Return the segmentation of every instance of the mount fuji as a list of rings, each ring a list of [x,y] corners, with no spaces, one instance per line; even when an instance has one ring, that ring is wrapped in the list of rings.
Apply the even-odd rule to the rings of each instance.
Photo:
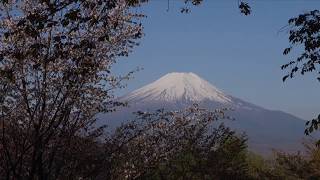
[[[227,120],[223,123],[240,133],[245,132],[248,138],[249,149],[261,153],[270,153],[272,149],[288,151],[293,151],[300,150],[302,146],[302,140],[304,136],[304,127],[305,121],[287,113],[280,111],[269,110],[258,106],[235,97],[228,95],[194,73],[179,73],[175,72],[167,74],[154,82],[132,92],[120,98],[119,101],[128,102],[128,106],[113,114],[109,115],[104,115],[99,119],[112,119],[112,123],[119,124],[126,121],[132,117],[132,113],[139,110],[144,111],[151,111],[162,108],[169,110],[175,110],[184,108],[196,103],[203,107],[210,109],[223,108],[232,108],[234,111],[227,111],[228,115],[235,118],[235,121]]]

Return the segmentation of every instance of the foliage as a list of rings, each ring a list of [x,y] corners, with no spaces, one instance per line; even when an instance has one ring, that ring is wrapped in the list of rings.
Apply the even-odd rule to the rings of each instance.
[[[319,39],[320,35],[320,24],[319,22],[320,14],[318,10],[314,10],[300,15],[297,17],[289,19],[288,23],[290,27],[289,36],[289,41],[291,44],[291,46],[285,49],[283,53],[284,55],[288,55],[296,45],[301,47],[303,51],[296,59],[289,62],[289,63],[285,64],[280,68],[284,69],[289,69],[289,73],[282,78],[284,82],[288,77],[293,78],[296,72],[300,72],[302,75],[308,72],[316,71],[317,67],[319,64],[319,57],[320,43]],[[320,76],[318,79],[320,80]]]
[[[243,136],[238,137],[231,131],[227,128],[221,126],[212,132],[215,136],[208,140],[207,145],[200,147],[198,145],[186,148],[180,151],[167,162],[162,164],[155,170],[149,173],[145,179],[212,179],[231,178],[236,176],[246,180],[247,176],[247,170],[248,166],[245,159],[246,157],[246,140]]]
[[[313,143],[308,143],[305,145],[307,150],[306,154],[302,155],[299,151],[298,153],[290,154],[282,152],[277,152],[275,155],[275,163],[274,174],[278,176],[279,177],[285,177],[288,179],[319,179],[320,177],[320,165],[319,167],[320,160],[319,156],[320,151],[319,147],[318,147],[312,142]]]
[[[115,153],[114,156],[116,167],[113,174],[119,176],[112,179],[122,179],[126,178],[133,179],[140,178],[148,176],[152,172],[156,171],[159,165],[167,164],[178,155],[182,153],[196,152],[200,155],[215,145],[219,146],[219,143],[223,143],[221,136],[227,139],[227,135],[231,136],[228,129],[222,127],[222,126],[217,129],[213,127],[215,121],[221,118],[228,118],[221,110],[210,111],[202,109],[196,105],[185,110],[177,111],[169,111],[169,112],[161,110],[153,113],[141,112],[137,112],[137,119],[120,127],[111,138],[113,142],[113,147],[117,147],[119,153]],[[212,132],[208,131],[212,128]]]
[[[320,71],[318,70],[320,62],[320,14],[319,10],[312,10],[314,11],[307,12],[296,17],[289,19],[288,23],[290,29],[289,33],[289,37],[290,47],[286,48],[283,53],[285,55],[289,55],[290,52],[295,48],[302,51],[300,55],[295,59],[281,66],[281,69],[285,70],[288,69],[288,73],[283,77],[283,81],[285,81],[289,78],[294,78],[298,71],[302,75],[309,72],[313,72],[317,71],[317,74],[320,74]],[[312,130],[317,130],[320,123],[319,117],[307,122],[306,126],[305,134],[308,135],[314,131]],[[317,79],[320,81],[320,77],[318,75]]]
[[[1,13],[0,26],[1,39],[0,52],[0,115],[1,119],[0,154],[2,161],[0,169],[4,172],[7,179],[15,178],[44,179],[59,179],[61,174],[68,172],[72,173],[79,165],[65,159],[57,160],[70,153],[79,154],[78,158],[87,156],[89,152],[78,149],[72,149],[73,140],[80,137],[87,138],[100,136],[101,129],[95,126],[95,114],[102,112],[109,112],[124,104],[113,100],[112,90],[122,87],[120,82],[128,76],[118,78],[112,75],[111,68],[118,56],[127,56],[134,46],[138,45],[138,40],[142,35],[142,27],[138,20],[144,15],[132,13],[130,9],[136,3],[123,0],[117,1],[93,1],[71,0],[69,1],[8,1],[0,6]]]
[[[320,179],[320,173],[319,175],[320,169],[320,160],[319,156],[320,150],[313,141],[305,142],[305,148],[306,152],[302,153],[301,152],[291,153],[287,153],[279,151],[275,151],[273,156],[267,159],[260,156],[256,154],[251,153],[247,154],[247,159],[249,167],[249,173],[250,179],[276,179],[274,180],[281,179],[295,180],[304,179]]]
[[[312,145],[306,146],[309,151],[307,155],[276,152],[274,161],[270,162],[259,156],[247,152],[246,136],[238,134],[221,124],[215,122],[220,119],[229,119],[223,112],[227,109],[210,111],[200,108],[196,105],[185,110],[169,112],[162,110],[153,113],[137,112],[137,119],[124,124],[115,131],[105,135],[104,126],[97,128],[95,114],[110,112],[125,104],[114,100],[113,91],[124,86],[120,83],[130,77],[131,71],[125,77],[115,77],[110,70],[120,56],[128,56],[135,46],[139,45],[139,40],[143,34],[143,28],[140,21],[144,14],[133,13],[132,9],[140,6],[149,0],[104,0],[86,1],[82,0],[40,1],[20,1],[2,0],[0,7],[0,172],[1,179],[230,179],[236,177],[240,179],[320,179],[320,148]],[[316,71],[319,65],[319,46],[320,14],[318,10],[314,10],[289,20],[290,30],[289,35],[290,47],[285,49],[283,54],[288,55],[296,45],[303,48],[303,53],[296,59],[282,66],[282,69],[289,69],[288,74],[282,79],[293,78],[298,71],[302,74]],[[317,129],[320,121],[319,117],[307,123],[306,135]],[[247,16],[252,12],[248,3],[240,1],[239,6],[240,12]],[[183,0],[186,6],[181,9],[184,14],[189,12],[188,4],[199,5],[204,0]]]
[[[272,162],[269,160],[263,157],[258,154],[252,152],[248,152],[246,155],[246,160],[248,164],[248,172],[250,179],[274,179],[274,176],[272,172]]]
[[[320,123],[320,114],[317,118],[310,120],[312,121],[307,121],[306,124],[307,127],[305,131],[305,134],[308,135],[314,131],[314,130],[318,130]]]
[[[126,105],[113,99],[113,90],[123,87],[121,82],[129,77],[132,72],[123,77],[117,77],[112,74],[111,68],[120,56],[127,56],[138,43],[143,34],[140,20],[145,15],[133,12],[132,8],[138,7],[149,0],[104,0],[86,1],[82,0],[40,1],[20,1],[2,0],[0,7],[0,115],[1,120],[0,153],[1,161],[0,171],[4,178],[9,179],[15,178],[42,179],[65,179],[81,177],[96,177],[92,174],[97,168],[96,159],[110,166],[112,150],[100,157],[108,157],[108,161],[92,156],[92,152],[101,155],[100,147],[105,145],[101,141],[104,126],[97,128],[95,116],[99,113],[105,113],[113,111],[119,106]],[[185,0],[185,4],[199,5],[202,0]],[[119,142],[113,138],[125,135],[119,133],[105,143]],[[136,146],[128,146],[136,151]],[[81,167],[85,161],[88,166]],[[120,145],[117,150],[123,150]],[[151,136],[147,138],[155,138]]]
[[[181,13],[189,13],[190,11],[190,9],[188,5],[191,4],[195,6],[200,5],[205,0],[184,0],[185,7],[182,7],[181,9]],[[238,6],[239,9],[242,14],[246,15],[246,16],[251,14],[251,8],[248,3],[245,2],[241,0],[238,0],[239,5]],[[168,4],[169,2],[171,0],[168,0]]]
[[[309,173],[308,162],[299,152],[295,154],[288,154],[281,152],[277,152],[276,157],[276,165],[278,176],[286,177],[289,179],[303,179],[307,177]]]
[[[251,14],[251,7],[247,4],[249,3],[244,2],[240,2],[239,7],[241,13],[245,15],[246,15],[246,16]]]

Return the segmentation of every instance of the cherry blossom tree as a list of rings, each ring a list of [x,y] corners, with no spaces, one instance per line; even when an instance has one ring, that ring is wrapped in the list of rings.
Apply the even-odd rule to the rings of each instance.
[[[143,14],[132,13],[131,8],[140,5],[141,1],[111,0],[107,1],[98,0],[94,1],[72,0],[64,1],[6,1],[1,4],[0,35],[1,35],[0,56],[0,110],[1,132],[0,141],[1,173],[8,179],[14,178],[47,179],[67,167],[69,163],[54,164],[57,157],[67,152],[73,138],[80,136],[89,137],[100,131],[100,127],[95,127],[96,113],[113,111],[117,107],[125,104],[113,100],[113,90],[121,87],[121,82],[129,76],[119,77],[112,75],[111,68],[119,56],[128,56],[134,46],[138,45],[138,40],[142,35],[142,27],[139,21]]]

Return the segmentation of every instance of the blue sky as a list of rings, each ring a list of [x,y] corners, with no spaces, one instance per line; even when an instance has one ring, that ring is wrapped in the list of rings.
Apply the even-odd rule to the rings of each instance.
[[[310,119],[320,113],[320,83],[317,82],[315,74],[311,74],[303,76],[298,76],[294,79],[283,83],[282,78],[285,72],[279,67],[290,59],[282,55],[283,49],[288,46],[287,31],[282,29],[287,23],[288,19],[304,12],[320,8],[320,1],[312,0],[281,0],[249,1],[253,11],[251,16],[242,16],[237,8],[239,0],[207,0],[200,6],[192,9],[191,14],[179,14],[179,8],[183,5],[176,0],[170,0],[170,9],[167,13],[167,0],[154,0],[141,9],[148,17],[143,20],[145,31],[145,35],[140,44],[128,58],[122,60],[113,67],[116,73],[121,74],[139,67],[144,69],[134,74],[134,78],[127,82],[128,87],[117,94],[122,95],[149,83],[170,72],[194,72],[228,94],[269,109],[281,110],[305,119]]]

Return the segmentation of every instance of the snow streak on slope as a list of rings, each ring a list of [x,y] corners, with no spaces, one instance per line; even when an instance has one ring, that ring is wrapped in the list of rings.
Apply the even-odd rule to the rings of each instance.
[[[156,81],[133,92],[123,98],[130,102],[131,101],[137,101],[141,102],[152,101],[164,101],[171,102],[183,100],[189,101],[196,102],[207,100],[213,101],[226,104],[232,103],[232,99],[228,96],[205,80],[201,79],[200,77],[193,73],[175,73],[170,73],[162,77]]]

